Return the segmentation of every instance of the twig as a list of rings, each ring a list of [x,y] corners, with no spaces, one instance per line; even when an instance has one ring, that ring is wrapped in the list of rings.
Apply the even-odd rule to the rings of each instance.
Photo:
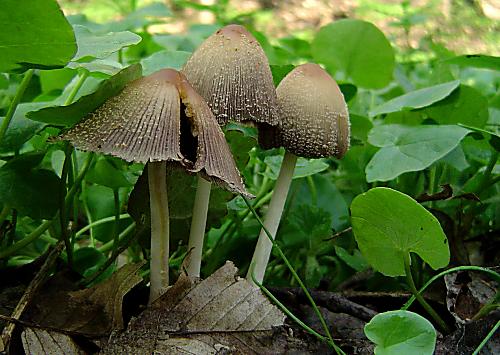
[[[56,261],[64,246],[64,241],[59,241],[49,254],[39,271],[32,280],[28,286],[13,312],[11,318],[19,320],[22,314],[47,278],[52,267]],[[10,322],[4,329],[2,333],[2,337],[5,349],[8,349],[10,340],[15,327],[15,322]]]
[[[332,240],[344,234],[352,231],[352,227],[349,227],[345,229],[334,234],[330,237],[325,239],[323,239],[323,241],[327,241]]]

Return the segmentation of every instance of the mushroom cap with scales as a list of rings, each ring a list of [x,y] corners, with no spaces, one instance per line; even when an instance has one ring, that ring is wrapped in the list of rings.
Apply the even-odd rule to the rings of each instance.
[[[257,123],[263,123],[273,126],[278,123],[279,116],[276,93],[270,68],[266,55],[258,42],[243,26],[235,25],[229,25],[220,29],[204,41],[192,55],[181,70],[195,89],[207,102],[218,121],[220,125],[225,125],[230,120],[241,122],[250,121]]]
[[[289,152],[301,157],[314,158],[333,156],[340,158],[346,153],[349,147],[350,128],[348,111],[343,95],[334,79],[323,69],[317,64],[308,63],[298,66],[293,70],[282,80],[277,89],[278,101],[282,115],[279,125],[275,128],[266,129],[259,133],[259,140],[265,142],[268,147],[277,147],[282,146]]]
[[[233,192],[252,197],[246,190],[222,131],[215,118],[203,98],[195,92],[182,73],[172,69],[164,69],[147,76],[136,80],[128,84],[120,94],[111,98],[80,122],[59,137],[69,141],[79,149],[112,155],[128,161],[141,162],[167,161],[175,163],[191,173],[200,173],[205,178]]]

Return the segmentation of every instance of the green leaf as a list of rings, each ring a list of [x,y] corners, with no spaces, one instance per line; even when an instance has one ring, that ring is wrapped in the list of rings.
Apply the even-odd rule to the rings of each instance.
[[[128,31],[118,32],[112,32],[104,34],[94,34],[86,27],[79,25],[75,25],[73,28],[77,40],[78,50],[72,61],[78,61],[82,60],[87,61],[93,58],[105,58],[121,49],[138,43],[141,41],[141,37],[134,33]]]
[[[497,133],[493,132],[480,128],[472,126],[461,124],[458,125],[465,128],[481,134],[482,134],[484,138],[488,139],[488,140],[490,144],[495,150],[500,151],[500,135]]]
[[[162,2],[155,2],[140,8],[126,16],[124,19],[104,25],[102,30],[106,32],[132,30],[145,27],[153,24],[162,22],[162,18],[173,15],[172,14],[168,7]]]
[[[109,187],[115,189],[122,187],[129,187],[133,185],[126,176],[125,171],[116,166],[116,162],[121,160],[115,158],[109,157],[101,157],[92,168],[88,172],[86,176],[86,180],[90,182]]]
[[[368,339],[376,344],[375,351],[375,355],[397,355],[401,354],[410,355],[432,355],[434,352],[437,335],[436,331],[431,323],[423,317],[413,312],[402,310],[398,310],[381,313],[373,317],[371,321],[365,325],[364,331]]]
[[[383,125],[372,128],[368,136],[368,142],[373,145],[381,148],[372,158],[365,168],[367,182],[380,181],[389,181],[406,172],[423,170],[439,159],[451,152],[470,131],[462,127],[454,125],[440,126],[421,126]]]
[[[368,88],[383,88],[392,80],[395,63],[393,48],[382,32],[371,23],[360,20],[344,19],[332,23],[321,28],[312,42],[312,55],[315,60],[326,65],[333,72],[340,70],[344,72],[347,77],[352,79],[353,83],[357,86]]]
[[[73,269],[79,273],[84,277],[92,275],[95,272],[105,263],[107,259],[105,255],[97,249],[89,247],[83,247],[75,250],[73,257]]]
[[[360,140],[363,142],[366,142],[368,137],[368,133],[373,127],[373,123],[366,117],[354,114],[350,114],[351,132],[351,136]]]
[[[338,84],[341,91],[344,96],[345,101],[348,102],[352,100],[356,95],[358,90],[356,86],[352,84],[347,83]]]
[[[28,216],[34,219],[48,219],[53,218],[59,207],[60,178],[52,171],[36,168],[43,154],[29,154],[15,159],[0,167],[0,204],[9,206],[16,209],[20,215]]]
[[[426,108],[425,110],[428,115],[437,122],[441,124],[453,124],[460,123],[474,126],[482,128],[488,120],[488,100],[475,89],[465,85],[460,85],[458,89],[454,91],[446,98]]]
[[[59,126],[71,126],[77,123],[86,115],[94,110],[105,102],[109,98],[116,95],[121,92],[127,83],[140,77],[141,75],[141,67],[138,63],[124,69],[115,75],[106,80],[101,83],[96,91],[88,95],[82,97],[72,104],[65,106],[53,106],[30,112],[26,115],[31,119],[36,121],[43,122]]]
[[[249,152],[256,144],[255,138],[246,135],[242,132],[237,130],[228,130],[225,132],[225,136],[238,169],[238,170],[242,171],[246,166],[249,160]]]
[[[453,81],[413,91],[388,101],[372,110],[370,116],[375,116],[387,113],[395,112],[403,110],[408,110],[417,109],[429,106],[449,96],[459,85],[460,81],[456,80]]]
[[[405,275],[404,262],[404,255],[413,252],[417,254],[435,270],[448,265],[450,256],[447,239],[437,219],[416,201],[409,196],[393,189],[380,187],[372,189],[356,197],[351,204],[351,219],[353,231],[360,250],[367,261],[373,268],[387,276],[396,276]]]
[[[31,68],[39,68],[44,69],[62,67],[72,58],[77,48],[73,31],[56,1],[52,0],[25,0],[21,3],[17,0],[3,0],[1,5],[0,18],[0,72],[22,71]]]
[[[172,68],[177,70],[181,69],[188,59],[192,53],[181,51],[176,51],[164,50],[155,53],[150,56],[145,58],[141,60],[141,64],[143,68],[144,75],[148,75],[153,73],[161,69],[168,68]]]
[[[0,152],[4,153],[7,152],[13,152],[20,149],[24,143],[28,141],[32,137],[41,129],[44,127],[44,124],[30,120],[26,118],[26,113],[32,110],[46,105],[46,103],[24,103],[18,105],[15,113],[9,127],[0,143]],[[0,125],[4,119],[0,118]]]
[[[335,251],[337,256],[350,267],[359,272],[365,270],[368,266],[367,262],[358,249],[354,250],[353,254],[351,254],[345,249],[339,246],[335,246]]]
[[[447,59],[442,62],[449,64],[453,64],[461,66],[470,67],[483,68],[485,69],[500,70],[500,57],[484,55],[480,54],[476,54],[472,55],[462,55]]]
[[[274,85],[277,86],[286,75],[295,68],[295,66],[290,64],[285,64],[287,65],[270,65],[271,70],[273,78]]]
[[[322,159],[307,159],[299,157],[296,164],[293,179],[300,178],[316,174],[327,169],[329,165]],[[283,156],[279,155],[272,156],[267,156],[264,160],[264,162],[270,169],[270,171],[264,173],[272,180],[276,180],[279,174],[280,169],[283,158]]]

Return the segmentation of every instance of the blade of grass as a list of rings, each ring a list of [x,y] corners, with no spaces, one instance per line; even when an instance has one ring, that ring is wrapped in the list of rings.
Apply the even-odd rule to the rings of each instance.
[[[271,234],[264,225],[261,219],[253,207],[243,195],[242,197],[244,201],[258,222],[261,226],[272,243],[273,247],[274,247],[289,269],[295,279],[303,291],[306,296],[319,319],[322,326],[329,340],[329,344],[333,346],[337,354],[345,354],[338,346],[336,346],[326,322],[314,300],[293,267],[284,254],[273,238]]]

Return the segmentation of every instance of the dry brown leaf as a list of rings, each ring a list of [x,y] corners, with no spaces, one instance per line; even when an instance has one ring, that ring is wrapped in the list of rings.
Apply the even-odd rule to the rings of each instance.
[[[38,301],[34,302],[35,309],[30,320],[45,327],[80,333],[88,336],[100,336],[107,335],[113,330],[123,330],[122,304],[124,296],[135,286],[143,280],[137,273],[145,262],[134,264],[127,264],[114,273],[109,279],[91,288],[76,291],[60,290],[55,294],[48,295],[41,293]]]
[[[57,355],[61,354],[70,355],[81,355],[86,353],[81,350],[69,336],[61,333],[41,329],[27,328],[22,332],[21,336],[23,347],[26,354],[34,354]]]
[[[169,290],[138,317],[131,322],[127,331],[113,338],[103,352],[108,354],[131,353],[201,354],[216,353],[224,348],[232,353],[246,353],[273,345],[283,332],[283,327],[285,315],[265,297],[259,289],[246,280],[237,277],[237,269],[232,263],[228,262],[208,278],[202,281],[195,280],[184,275]],[[282,347],[287,342],[281,341]]]

